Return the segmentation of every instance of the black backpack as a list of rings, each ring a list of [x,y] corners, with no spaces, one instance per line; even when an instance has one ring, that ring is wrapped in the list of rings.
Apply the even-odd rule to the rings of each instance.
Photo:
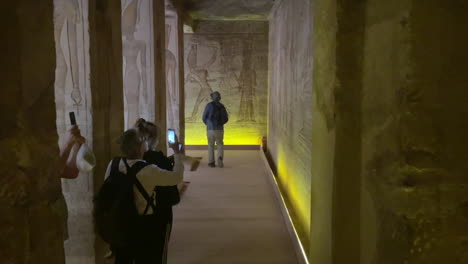
[[[215,122],[217,122],[217,124],[223,124],[223,114],[225,110],[226,112],[224,105],[223,105],[220,103],[213,102],[214,108],[215,109],[211,117],[211,120]]]
[[[104,182],[94,199],[94,217],[96,233],[100,235],[103,240],[114,247],[123,247],[131,244],[134,238],[136,226],[136,221],[139,215],[134,201],[134,193],[133,188],[134,184],[147,201],[147,205],[144,214],[146,214],[150,205],[155,213],[154,196],[150,197],[136,177],[136,174],[143,168],[149,164],[142,161],[135,163],[130,169],[124,157],[123,160],[127,168],[127,175],[119,171],[119,165],[121,158],[119,157],[112,160],[111,171],[109,176]]]

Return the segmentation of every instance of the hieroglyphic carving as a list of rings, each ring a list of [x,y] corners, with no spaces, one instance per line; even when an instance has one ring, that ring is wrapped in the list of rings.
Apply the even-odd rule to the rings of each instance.
[[[179,102],[178,65],[178,60],[176,56],[178,47],[177,42],[177,31],[171,29],[177,26],[175,18],[170,17],[166,17],[166,22],[171,23],[165,25],[166,31],[166,43],[165,47],[166,51],[166,70],[167,112],[167,124],[168,128],[176,129],[177,134],[180,134]]]
[[[268,147],[273,160],[279,168],[279,181],[283,185],[288,196],[300,197],[293,209],[298,216],[306,234],[310,225],[310,196],[312,133],[311,127],[312,117],[312,108],[308,107],[313,105],[312,96],[312,60],[312,25],[310,1],[279,1],[272,12],[272,18],[270,22],[270,74]]]
[[[78,58],[78,53],[77,30],[78,24],[81,24],[82,20],[80,8],[78,0],[54,0],[54,32],[56,47],[56,80],[55,84],[57,108],[61,110],[57,112],[58,120],[58,130],[59,134],[63,134],[67,128],[65,126],[66,122],[65,108],[66,102],[67,75],[71,77],[71,98],[77,108],[77,113],[82,100],[80,89],[80,82]],[[72,74],[68,75],[69,71]],[[63,37],[65,40],[61,41]]]
[[[229,95],[233,95],[235,92],[240,90],[239,77],[236,72],[237,70],[234,61],[235,61],[236,51],[235,53],[236,41],[237,39],[233,38],[232,40],[222,39],[219,41],[221,53],[220,60],[221,58],[220,66],[221,66],[220,70],[223,74],[220,78],[220,86],[226,87]]]
[[[54,29],[56,53],[56,67],[55,96],[57,119],[57,129],[61,145],[66,131],[70,126],[67,112],[74,111],[81,133],[86,139],[87,146],[92,148],[93,140],[91,108],[91,93],[89,81],[89,60],[88,1],[82,0],[54,0]],[[92,202],[93,188],[92,173],[81,173],[76,180],[62,180],[62,190],[68,206],[68,229],[69,237],[65,244],[65,251],[67,263],[94,263],[94,232],[92,226]]]
[[[125,104],[125,127],[127,128],[133,124],[137,118],[142,117],[152,120],[154,119],[153,94],[154,96],[154,73],[151,71],[154,70],[153,45],[151,44],[153,40],[152,23],[152,1],[146,0],[122,0],[122,42],[123,64],[123,77]]]
[[[173,52],[169,49],[169,45],[171,38],[171,25],[166,24],[166,47],[165,45],[166,51],[166,86],[167,88],[169,101],[175,106],[177,103],[177,95],[178,95],[176,79],[176,73],[177,63],[176,58]],[[173,120],[177,119],[177,115],[174,113],[176,107],[171,107],[168,106],[171,116]]]
[[[228,111],[230,120],[226,128],[225,140],[226,144],[258,144],[262,136],[266,135],[267,95],[267,86],[268,28],[266,23],[260,22],[251,22],[205,21],[200,24],[197,33],[185,34],[185,44],[186,60],[185,69],[187,73],[185,90],[186,104],[186,137],[189,144],[204,144],[205,127],[201,121],[202,111],[199,111],[210,101],[209,94],[213,91],[219,91],[222,96],[222,101]]]
[[[138,6],[139,0],[134,0],[127,3],[126,7],[121,10],[123,10],[122,19],[123,48],[124,66],[124,74],[123,78],[124,82],[124,92],[127,104],[127,128],[128,124],[132,124],[140,117],[139,105],[140,91],[146,92],[146,87],[147,83],[146,78],[146,46],[144,41],[136,39],[135,36],[136,29],[139,17]],[[137,61],[139,57],[140,61],[140,66]],[[142,98],[146,98],[145,94]]]
[[[257,84],[256,79],[256,73],[252,66],[251,59],[252,61],[252,46],[251,42],[245,41],[243,49],[243,58],[242,69],[239,76],[240,84],[241,97],[237,122],[243,122],[250,121],[255,122],[254,105],[255,92],[255,88]]]
[[[197,119],[197,115],[199,110],[200,103],[209,101],[210,95],[213,91],[209,83],[208,76],[208,68],[216,61],[218,48],[212,44],[208,43],[204,45],[212,49],[211,58],[206,62],[199,65],[198,58],[198,46],[202,44],[195,38],[192,38],[191,48],[187,57],[187,61],[189,68],[189,72],[186,78],[186,81],[194,82],[198,84],[200,88],[193,109],[191,116],[185,119],[188,122],[193,122]]]

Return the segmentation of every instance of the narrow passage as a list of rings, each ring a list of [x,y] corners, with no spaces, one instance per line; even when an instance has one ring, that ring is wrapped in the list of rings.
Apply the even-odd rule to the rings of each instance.
[[[207,166],[207,151],[189,151],[187,155],[203,157],[202,163],[197,171],[186,175],[190,182],[183,196],[180,204],[174,208],[174,225],[169,250],[169,264],[210,264],[233,263],[255,263],[282,264],[297,263],[293,247],[281,213],[280,208],[266,174],[260,152],[252,150],[246,151],[225,151],[225,168],[211,168]]]

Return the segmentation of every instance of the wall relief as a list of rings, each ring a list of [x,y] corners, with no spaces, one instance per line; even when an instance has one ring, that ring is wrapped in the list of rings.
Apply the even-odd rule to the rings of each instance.
[[[122,39],[123,61],[123,76],[125,116],[125,128],[131,127],[138,118],[142,117],[150,120],[154,120],[154,78],[153,37],[152,1],[146,0],[122,0]]]
[[[225,129],[225,144],[259,144],[260,140],[266,133],[267,99],[267,79],[268,71],[267,67],[268,49],[268,27],[266,23],[260,22],[204,22],[199,27],[200,31],[192,34],[185,34],[185,60],[186,131],[187,144],[206,144],[206,129],[201,119],[205,105],[210,101],[210,92],[219,91],[222,96],[222,103],[226,106],[230,120]]]

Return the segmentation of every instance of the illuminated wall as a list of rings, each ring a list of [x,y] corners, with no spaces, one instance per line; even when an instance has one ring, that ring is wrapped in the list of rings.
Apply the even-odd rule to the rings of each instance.
[[[125,128],[131,127],[140,116],[148,120],[155,120],[154,99],[154,90],[155,85],[154,76],[153,13],[153,1],[147,0],[121,0],[122,6],[122,41],[123,63],[124,96],[125,122]]]
[[[295,222],[304,243],[308,244],[311,206],[311,164],[312,110],[312,18],[310,1],[278,1],[274,7],[270,24],[270,77],[268,143],[268,149],[278,170],[278,178],[284,194],[291,205]]]
[[[207,144],[206,133],[206,128],[202,120],[202,115],[206,104],[210,102],[209,95],[212,91],[219,91],[222,96],[222,102],[225,106],[229,114],[229,121],[225,126],[225,144],[232,145],[258,145],[262,137],[266,135],[267,111],[267,72],[268,50],[268,23],[264,22],[239,21],[233,22],[223,21],[209,22],[205,21],[199,24],[195,33],[186,33],[184,37],[185,79],[185,103],[186,145],[200,145]]]
[[[63,145],[66,135],[66,131],[71,127],[68,113],[73,111],[82,135],[87,139],[86,143],[88,147],[92,148],[93,138],[93,122],[90,83],[89,81],[90,69],[89,46],[88,0],[54,0],[54,29],[56,53],[55,88],[55,98],[57,119],[56,121],[59,138],[59,144]],[[62,179],[62,190],[68,206],[68,238],[65,242],[66,263],[94,263],[94,231],[92,221],[93,173],[81,173],[75,180]]]

